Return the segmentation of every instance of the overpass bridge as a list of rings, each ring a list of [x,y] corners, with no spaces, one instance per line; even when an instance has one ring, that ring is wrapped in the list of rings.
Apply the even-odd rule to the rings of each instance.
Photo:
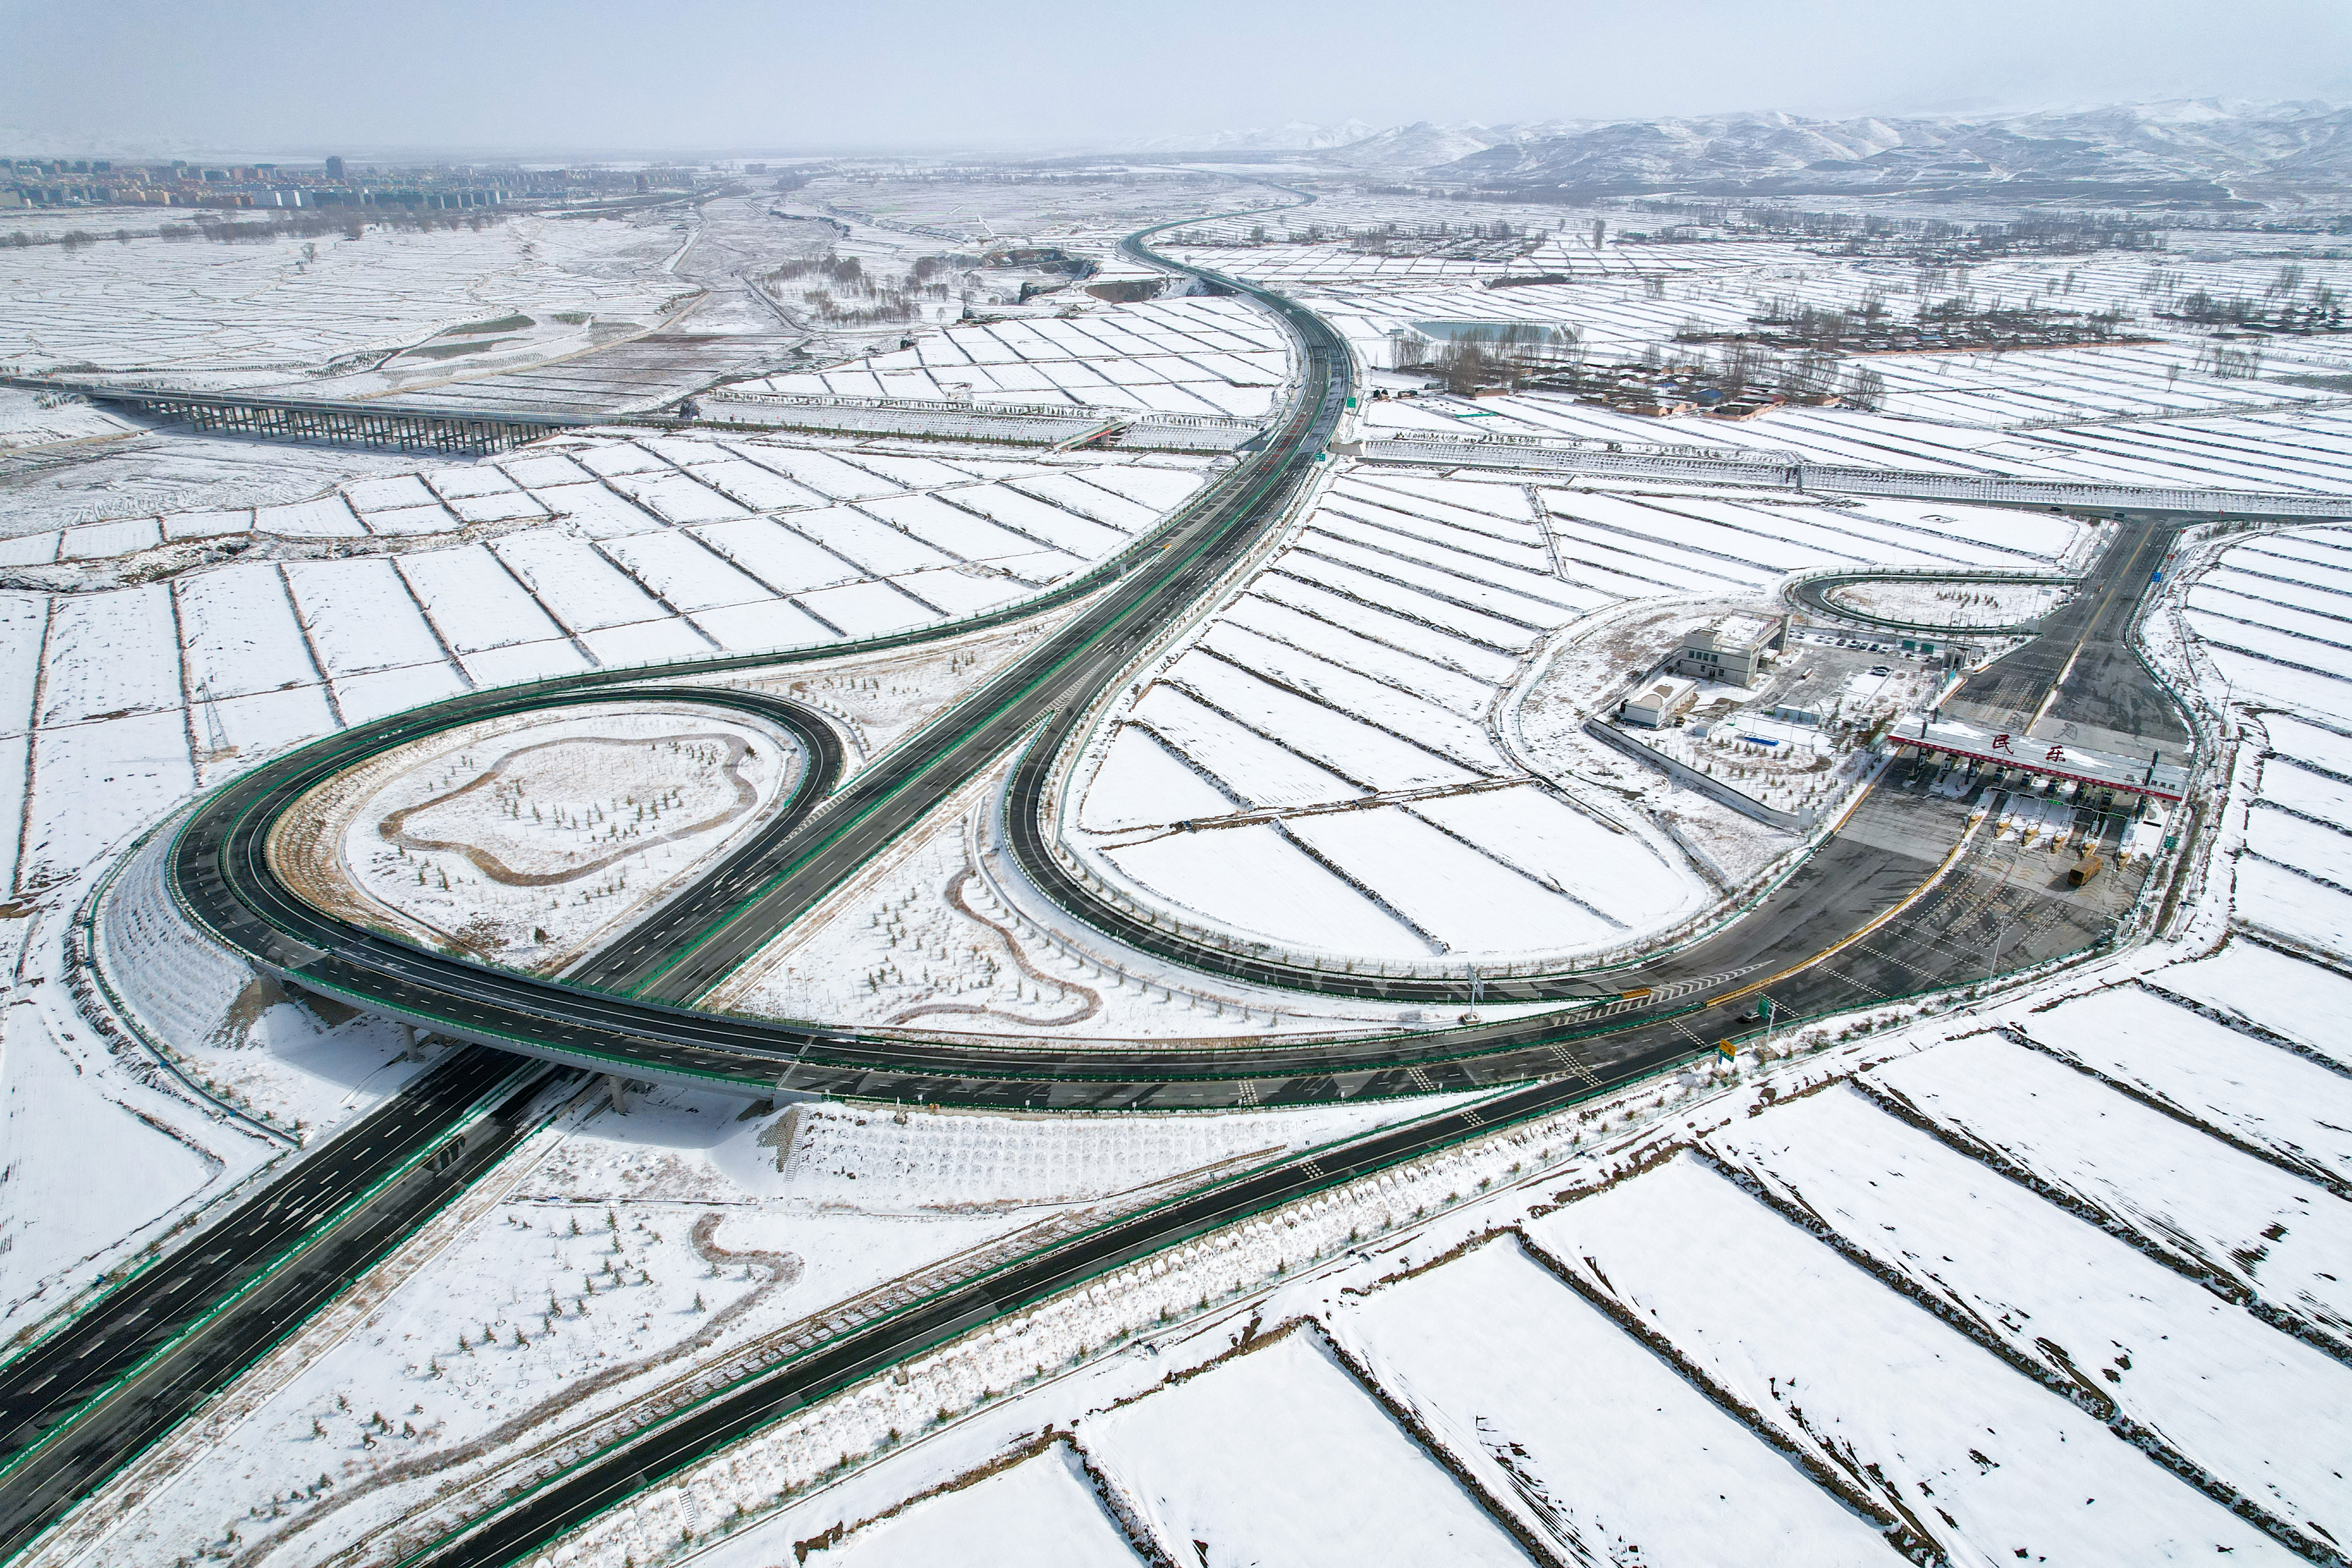
[[[193,391],[14,375],[0,377],[0,384],[44,393],[72,395],[199,430],[259,437],[274,437],[459,456],[485,456],[592,422],[587,416],[534,412],[495,412],[426,405],[294,398],[256,394]]]

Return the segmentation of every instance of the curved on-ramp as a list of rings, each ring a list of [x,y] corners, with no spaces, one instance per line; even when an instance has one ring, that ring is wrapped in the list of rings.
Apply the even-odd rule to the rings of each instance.
[[[1098,698],[1122,682],[1170,625],[1221,587],[1311,490],[1353,382],[1349,349],[1318,317],[1275,293],[1167,260],[1144,244],[1145,230],[1127,241],[1128,254],[1245,293],[1282,320],[1299,348],[1293,397],[1267,440],[1155,533],[1092,574],[1075,616],[866,768],[795,827],[764,830],[562,982],[485,967],[348,924],[310,906],[278,881],[265,849],[271,824],[309,786],[415,734],[520,707],[559,707],[591,697],[725,700],[725,690],[653,686],[625,671],[464,698],[343,731],[256,770],[208,799],[179,835],[173,860],[174,890],[189,913],[224,942],[285,980],[454,1037],[618,1075],[749,1089],[1017,1108],[1129,1109],[1315,1102],[1653,1067],[1706,1049],[1718,1025],[1700,1021],[1764,979],[1791,975],[1916,896],[1959,835],[1954,823],[1925,820],[1906,834],[1834,835],[1779,886],[1674,955],[1610,972],[1486,981],[1486,1001],[1540,1005],[1542,1010],[1435,1031],[1388,1031],[1296,1044],[1263,1039],[1158,1044],[956,1037],[714,1015],[694,1005],[775,933],[813,909],[985,769],[1025,744],[1010,792],[1011,845],[1024,869],[1068,910],[1113,937],[1201,970],[1307,991],[1454,1005],[1467,999],[1467,981],[1351,974],[1218,951],[1135,921],[1062,871],[1044,841],[1045,773]],[[674,667],[678,673],[840,657],[834,647]],[[782,699],[734,697],[813,737],[826,727]]]

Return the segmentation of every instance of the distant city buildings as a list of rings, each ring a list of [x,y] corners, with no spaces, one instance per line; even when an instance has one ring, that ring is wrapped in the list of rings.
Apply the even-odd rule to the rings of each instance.
[[[0,208],[141,205],[222,209],[370,207],[439,210],[488,208],[517,201],[547,204],[593,202],[693,187],[708,174],[696,167],[657,167],[650,170],[526,169],[517,165],[447,165],[353,168],[340,155],[315,165],[206,165],[180,160],[135,163],[104,159],[0,157]]]

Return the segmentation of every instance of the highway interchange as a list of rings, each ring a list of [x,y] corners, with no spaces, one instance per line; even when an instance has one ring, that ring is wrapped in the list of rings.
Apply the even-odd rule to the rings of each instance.
[[[480,694],[344,731],[249,773],[202,803],[175,844],[172,874],[184,906],[227,943],[291,983],[464,1041],[383,1110],[310,1151],[258,1194],[0,1369],[0,1557],[10,1555],[447,1202],[575,1088],[579,1068],[716,1086],[1012,1108],[1141,1109],[1300,1103],[1507,1086],[1499,1095],[1302,1159],[1278,1162],[1047,1248],[837,1337],[635,1437],[425,1554],[436,1565],[509,1563],[636,1489],[814,1399],[1027,1303],[1237,1218],[1631,1082],[1754,1031],[1759,997],[1785,1018],[1834,1013],[1986,979],[1993,944],[2011,969],[2092,947],[2113,936],[2112,910],[2054,887],[2047,868],[1970,837],[1965,810],[1891,779],[1870,791],[1840,830],[1749,910],[1680,950],[1607,973],[1487,981],[1486,1004],[1549,1006],[1432,1032],[1214,1048],[1072,1043],[1059,1052],[713,1016],[693,1004],[760,946],[1016,748],[1011,847],[1024,873],[1072,913],[1117,940],[1208,972],[1300,989],[1460,1005],[1465,983],[1333,976],[1192,944],[1112,908],[1061,870],[1042,838],[1050,766],[1100,695],[1273,532],[1311,489],[1353,383],[1348,350],[1318,318],[1281,298],[1221,279],[1276,311],[1298,342],[1294,400],[1267,440],[1147,542],[1052,598],[1079,607],[1065,626],[837,789],[843,754],[831,725],[786,699],[675,681],[683,675],[779,659],[709,661],[635,687],[604,677]],[[533,709],[652,699],[730,706],[793,733],[806,754],[791,798],[714,868],[561,984],[491,969],[326,916],[280,880],[268,849],[270,828],[308,789],[382,751],[454,726]],[[2184,734],[2129,645],[2132,615],[2177,520],[2129,522],[2038,638],[1958,695],[1966,700],[2047,703],[2053,716]]]

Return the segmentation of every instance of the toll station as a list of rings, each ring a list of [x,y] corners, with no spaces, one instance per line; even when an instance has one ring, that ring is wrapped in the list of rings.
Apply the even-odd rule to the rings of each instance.
[[[1890,738],[1899,743],[1987,767],[2011,770],[2073,782],[2084,790],[2102,789],[2168,803],[2179,803],[2186,791],[2189,771],[2183,761],[2165,762],[2157,749],[2146,757],[2127,756],[1979,726],[1960,721],[1937,719],[1923,715],[1916,728],[1906,721]]]

